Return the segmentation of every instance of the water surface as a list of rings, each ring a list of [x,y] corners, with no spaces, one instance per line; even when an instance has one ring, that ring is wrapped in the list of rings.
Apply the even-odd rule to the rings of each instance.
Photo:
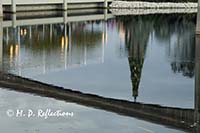
[[[3,33],[3,71],[12,73],[44,82],[87,93],[91,93],[103,96],[146,103],[159,104],[165,106],[187,108],[194,108],[194,61],[195,23],[193,14],[171,14],[169,15],[155,15],[133,16],[119,16],[106,21],[102,20],[94,21],[72,22],[65,24],[50,24],[26,26],[21,26],[4,28]]]

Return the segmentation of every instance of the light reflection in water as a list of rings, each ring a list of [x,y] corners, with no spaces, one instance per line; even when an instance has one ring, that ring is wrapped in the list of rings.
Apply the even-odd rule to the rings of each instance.
[[[89,88],[89,90],[80,90],[108,97],[120,98],[142,102],[172,106],[178,106],[184,108],[193,108],[193,88],[194,66],[194,29],[195,25],[193,19],[194,15],[172,15],[168,16],[162,15],[122,17],[104,22],[100,21],[94,22],[90,22],[70,23],[66,25],[62,24],[48,25],[24,26],[13,29],[9,28],[4,29],[4,51],[3,64],[5,72],[18,73],[23,76],[31,75],[31,77],[35,76],[40,80],[49,81],[57,79],[61,84],[51,83],[66,87],[65,83],[72,85],[72,88]],[[64,71],[65,69],[76,66],[77,69]],[[80,66],[88,65],[83,70]],[[93,83],[88,82],[91,78]],[[76,75],[76,71],[81,74]],[[81,81],[80,76],[84,77]],[[98,68],[104,67],[103,70]],[[120,55],[120,59],[116,56]],[[104,74],[107,74],[108,79]],[[87,73],[82,72],[86,70]],[[48,76],[52,74],[53,76]]]
[[[7,63],[5,69],[9,68],[8,72],[9,71],[17,70],[20,63],[22,68],[26,69],[32,66],[32,68],[37,68],[41,65],[39,59],[40,61],[40,55],[47,54],[45,55],[46,59],[44,61],[50,66],[55,64],[58,67],[54,67],[49,71],[53,71],[58,69],[62,70],[63,62],[65,67],[63,68],[77,66],[83,64],[88,64],[85,62],[99,62],[99,61],[103,62],[104,47],[106,40],[106,33],[102,32],[102,48],[99,40],[101,30],[97,31],[93,33],[87,30],[83,34],[80,30],[71,28],[75,31],[68,31],[71,29],[68,25],[67,28],[62,28],[62,24],[58,25],[50,25],[50,27],[45,25],[41,26],[29,26],[28,30],[29,36],[26,36],[27,34],[26,26],[19,28],[13,30],[20,29],[20,35],[16,32],[12,32],[13,28],[6,28],[6,30],[12,39],[6,38],[7,42],[5,48],[10,45],[10,43],[19,42],[22,46],[20,51],[20,55],[25,56],[20,62],[13,62],[14,58],[18,58],[17,50],[19,53],[19,46],[16,45],[15,54],[13,53],[14,47],[11,45],[9,55],[10,53],[10,59],[15,67],[9,67]],[[91,50],[87,49],[94,49],[94,48],[98,50],[94,57],[98,60],[92,59],[86,59],[88,58]],[[51,58],[56,58],[59,53],[61,58],[57,60],[57,64],[51,61]],[[42,39],[41,35],[43,35],[49,32],[51,37],[46,36]],[[60,43],[61,41],[60,52],[57,48],[60,46],[56,45],[60,39]],[[41,33],[45,31],[40,29],[46,29],[45,33]],[[84,28],[85,29],[89,28],[86,25]],[[89,39],[89,43],[85,42]],[[102,52],[99,53],[99,48]],[[91,54],[95,53],[93,50]],[[33,54],[37,52],[36,56]],[[32,52],[28,52],[30,49]],[[92,46],[94,43],[95,47]],[[73,46],[70,44],[73,43]],[[81,48],[84,46],[84,49]],[[31,41],[27,40],[30,39]],[[3,52],[6,54],[8,53]],[[76,54],[79,53],[79,55]]]
[[[182,73],[184,77],[190,77],[193,81],[194,71],[194,29],[195,25],[193,21],[193,15],[176,15],[172,16],[160,15],[154,15],[151,16],[120,17],[116,19],[111,19],[106,22],[102,21],[90,22],[77,22],[65,24],[56,24],[28,26],[23,26],[15,28],[16,29],[8,28],[4,29],[4,71],[15,73],[19,73],[23,76],[29,76],[33,77],[39,75],[45,75],[62,71],[71,68],[77,68],[77,70],[83,66],[93,64],[90,68],[96,64],[100,66],[105,65],[110,72],[113,66],[122,65],[115,63],[120,60],[114,56],[119,55],[124,62],[123,69],[130,73],[129,79],[125,78],[121,79],[121,83],[127,81],[123,88],[131,89],[127,82],[131,80],[132,91],[131,98],[129,93],[122,96],[120,90],[117,94],[117,98],[134,99],[135,101],[140,94],[139,101],[150,101],[154,102],[154,100],[147,100],[142,98],[148,98],[148,95],[144,91],[147,86],[151,88],[159,88],[157,84],[168,84],[165,78],[151,87],[152,83],[161,79],[155,76],[149,77],[153,80],[151,84],[145,78],[148,74],[152,65],[160,64],[161,68],[157,68],[157,72],[162,71],[160,72],[166,71],[166,75],[179,79],[178,74]],[[113,94],[102,91],[101,95],[111,96]],[[72,88],[87,88],[81,85],[79,86],[72,85]],[[194,107],[191,104],[192,99],[186,99],[191,102],[186,105],[188,107]],[[9,60],[13,63],[7,64],[8,60],[7,55],[9,53],[10,57]],[[110,60],[114,60],[111,65],[106,65]],[[115,78],[111,76],[114,80],[110,84],[115,83]],[[14,42],[18,42],[19,44],[14,46],[10,44],[17,44]],[[85,84],[90,81],[81,81]],[[101,70],[95,74],[97,74],[101,74]],[[116,53],[111,52],[114,48]],[[186,84],[192,88],[190,83]],[[130,68],[127,71],[126,65]],[[171,75],[172,71],[176,75]],[[69,70],[68,72],[75,71],[73,70]],[[172,81],[168,81],[173,85]],[[167,69],[170,68],[170,73]],[[148,92],[149,95],[154,95]],[[166,100],[161,100],[161,103]],[[178,85],[174,84],[176,88]],[[8,52],[8,48],[11,50]],[[18,61],[14,59],[20,59]],[[151,51],[153,48],[154,52]],[[95,73],[90,72],[94,75]],[[183,79],[188,81],[188,79]],[[96,93],[95,91],[91,93]]]
[[[10,48],[10,65],[12,65],[13,59],[13,45],[11,45]]]

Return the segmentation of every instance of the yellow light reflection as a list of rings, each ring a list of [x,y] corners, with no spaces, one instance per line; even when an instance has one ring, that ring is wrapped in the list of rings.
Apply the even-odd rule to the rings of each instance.
[[[23,30],[21,28],[20,33],[20,35],[23,36]]]
[[[17,58],[19,54],[19,46],[18,43],[15,47],[15,54]]]
[[[64,61],[64,50],[65,40],[64,36],[62,36],[61,41],[61,60]]]
[[[104,43],[104,41],[105,37],[104,32],[102,32],[102,43]]]
[[[13,57],[13,45],[11,45],[10,48],[10,63],[12,63]]]
[[[106,44],[107,46],[108,35],[106,31],[105,38]]]
[[[20,35],[23,36],[27,35],[27,30],[25,29],[21,29],[20,31]]]
[[[61,43],[61,48],[63,51],[64,47],[64,42],[65,44],[64,36],[62,36]]]
[[[24,35],[27,35],[27,31],[28,30],[24,29]]]

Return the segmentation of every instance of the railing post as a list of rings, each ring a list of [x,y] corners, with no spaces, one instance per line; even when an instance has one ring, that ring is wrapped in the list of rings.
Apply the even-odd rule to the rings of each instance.
[[[12,14],[12,27],[15,28],[16,28],[16,14]]]
[[[107,21],[107,17],[108,11],[107,9],[104,9],[104,20]]]
[[[67,0],[63,0],[63,10],[67,10]]]
[[[12,5],[11,6],[11,12],[15,13],[16,11],[16,0],[11,0],[12,4],[11,2]]]
[[[3,7],[2,0],[0,0],[0,17],[3,17]]]
[[[106,0],[104,0],[104,8],[107,8],[108,6],[108,1]]]
[[[64,24],[66,24],[68,20],[68,14],[66,10],[63,14],[63,18]]]
[[[196,30],[196,34],[200,34],[200,0],[198,0],[198,6],[197,10],[198,8],[197,13],[197,19]]]

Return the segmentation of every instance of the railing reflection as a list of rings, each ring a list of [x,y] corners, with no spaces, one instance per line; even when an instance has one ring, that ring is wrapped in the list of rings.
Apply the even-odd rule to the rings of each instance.
[[[52,24],[47,25],[25,26],[18,26],[15,28],[4,28],[3,44],[2,54],[3,52],[2,61],[4,71],[12,71],[16,72],[20,75],[25,71],[34,69],[35,73],[44,73],[47,71],[53,71],[65,69],[80,66],[86,65],[92,63],[104,63],[104,46],[106,45],[107,33],[106,28],[106,24],[102,22],[98,25],[103,28],[93,30],[92,26],[94,22],[87,22],[87,26],[84,22],[80,22],[76,23],[72,23],[52,25]]]

